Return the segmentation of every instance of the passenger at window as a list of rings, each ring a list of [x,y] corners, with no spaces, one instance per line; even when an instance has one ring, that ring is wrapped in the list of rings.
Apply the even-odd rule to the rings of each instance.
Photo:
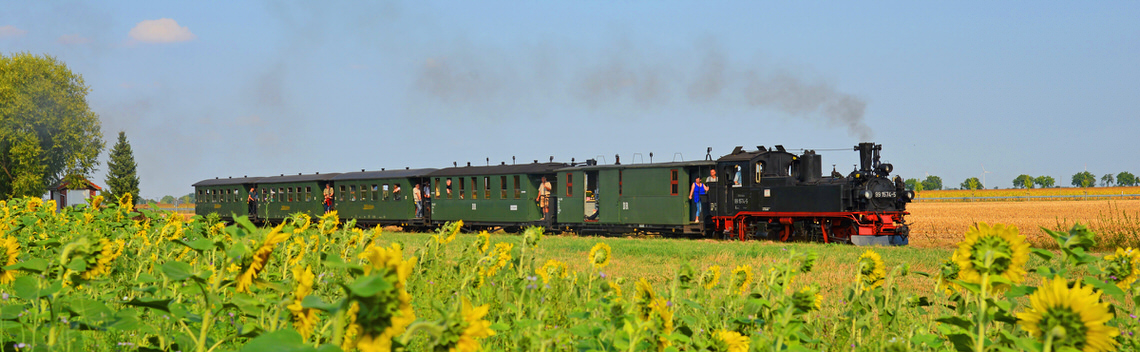
[[[544,219],[548,218],[549,208],[549,195],[552,189],[550,182],[548,182],[546,177],[542,177],[541,180],[538,191],[538,197],[535,199],[541,209],[543,214]]]
[[[709,171],[710,175],[706,178],[705,183],[712,182],[718,182],[718,180],[715,169],[712,169]]]
[[[247,198],[248,210],[248,215],[251,217],[256,218],[257,210],[257,200],[258,200],[256,192],[256,188],[250,188],[249,193]]]
[[[734,186],[737,187],[741,186],[741,169],[739,165],[738,164],[735,168],[733,183]]]
[[[413,191],[413,197],[415,205],[415,218],[422,218],[423,201],[423,197],[421,194],[422,190],[420,184],[415,184]]]
[[[698,176],[692,185],[691,185],[689,198],[694,202],[695,206],[695,218],[694,223],[699,223],[702,212],[701,202],[700,199],[702,195],[706,194],[707,189],[707,185],[703,183],[701,178]]]
[[[393,199],[397,201],[398,201],[402,198],[400,198],[401,194],[401,189],[399,184],[396,184],[394,187],[392,194],[393,194]]]
[[[326,187],[323,193],[323,202],[326,214],[332,211],[333,205],[333,200],[334,192],[331,187],[331,183],[326,183]]]
[[[450,198],[452,194],[452,181],[450,178],[446,180],[446,191],[448,198]]]

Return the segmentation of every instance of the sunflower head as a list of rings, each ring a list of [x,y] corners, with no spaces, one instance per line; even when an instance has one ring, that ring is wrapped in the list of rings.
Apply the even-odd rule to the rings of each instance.
[[[803,313],[809,312],[813,310],[818,310],[821,306],[823,297],[819,293],[818,288],[811,286],[805,286],[799,291],[793,293],[791,297],[792,305],[798,312]]]
[[[525,245],[529,247],[535,247],[539,242],[542,238],[544,234],[544,227],[533,226],[527,228],[524,232],[523,237]]]
[[[494,252],[489,255],[493,261],[490,265],[487,271],[487,276],[493,276],[501,269],[508,266],[512,258],[511,252],[513,248],[514,244],[508,243],[496,243]]]
[[[406,281],[414,269],[416,258],[403,259],[401,245],[393,243],[391,247],[386,248],[369,245],[360,256],[368,261],[369,265],[365,266],[365,276],[357,280],[382,280],[389,283],[385,289],[377,290],[352,291],[347,299],[359,303],[360,309],[355,318],[356,323],[360,326],[361,331],[355,342],[356,347],[362,350],[374,349],[383,351],[390,350],[393,338],[402,334],[416,318],[411,303],[411,297],[406,290]]]
[[[441,227],[439,234],[431,236],[435,239],[438,244],[447,244],[453,241],[461,229],[463,225],[463,220],[459,220],[455,222],[450,222]]]
[[[321,216],[318,226],[320,233],[327,236],[331,234],[337,230],[340,224],[340,220],[336,210],[333,210]]]
[[[753,281],[753,275],[751,265],[743,265],[735,268],[732,274],[732,284],[733,288],[739,296],[745,294],[750,288]]]
[[[601,269],[608,265],[611,254],[611,248],[607,243],[600,242],[593,246],[589,253],[589,259],[592,266],[596,269]]]
[[[489,310],[489,305],[475,306],[464,296],[457,316],[454,318],[455,322],[447,324],[447,328],[444,333],[445,339],[450,346],[436,346],[451,351],[472,352],[480,350],[480,340],[495,335],[495,331],[490,328],[491,322],[484,319]]]
[[[2,255],[4,266],[14,265],[18,260],[20,246],[18,240],[12,236],[7,236],[0,241],[0,255]],[[5,270],[0,267],[0,284],[6,284],[15,280],[15,270]]]
[[[866,292],[882,285],[886,275],[885,265],[879,254],[871,250],[867,250],[858,258],[858,278],[860,286]]]
[[[118,202],[119,209],[128,212],[133,210],[133,201],[132,197],[133,197],[131,193],[128,192],[119,197]]]
[[[937,288],[943,290],[948,294],[952,294],[954,290],[960,290],[963,288],[952,281],[959,279],[959,274],[960,270],[957,259],[958,254],[955,252],[950,259],[943,262],[937,277]]]
[[[1015,227],[1001,224],[990,225],[983,223],[979,223],[965,233],[965,238],[959,244],[954,254],[955,260],[959,268],[959,278],[963,281],[976,284],[982,283],[983,275],[1000,276],[1013,283],[1019,283],[1024,280],[1026,272],[1024,268],[1029,256],[1029,245]],[[1006,285],[1002,284],[994,284],[991,290],[1003,290]]]
[[[490,245],[490,233],[484,230],[479,233],[472,245],[481,253],[485,253]]]
[[[718,265],[714,265],[707,268],[702,274],[700,278],[701,284],[705,289],[711,289],[717,285],[719,281],[721,274],[721,267]]]
[[[1058,277],[1047,282],[1030,296],[1030,310],[1017,314],[1019,325],[1033,336],[1043,340],[1051,338],[1055,350],[1059,350],[1063,346],[1085,351],[1111,351],[1116,349],[1117,341],[1113,338],[1119,334],[1117,328],[1105,324],[1114,317],[1109,311],[1108,303],[1100,302],[1101,293],[1095,292],[1091,286],[1083,286],[1078,282],[1071,285],[1062,278]]]
[[[725,330],[718,330],[713,332],[714,342],[713,350],[720,352],[747,352],[750,348],[750,344],[751,340],[747,337],[735,331]]]
[[[638,319],[643,320],[648,320],[652,311],[651,303],[657,298],[657,296],[652,287],[645,278],[641,278],[635,285],[634,305],[635,313]]]
[[[1103,270],[1105,273],[1107,281],[1114,282],[1117,286],[1123,290],[1128,290],[1140,277],[1140,249],[1135,249],[1131,247],[1123,248],[1118,247],[1114,254],[1105,256],[1104,260],[1106,264]]]
[[[557,277],[563,279],[567,277],[569,271],[566,264],[550,258],[541,268],[536,269],[536,273],[542,278],[544,284],[548,284],[551,278]]]
[[[90,199],[90,203],[91,209],[99,209],[104,199],[103,195],[98,195]]]

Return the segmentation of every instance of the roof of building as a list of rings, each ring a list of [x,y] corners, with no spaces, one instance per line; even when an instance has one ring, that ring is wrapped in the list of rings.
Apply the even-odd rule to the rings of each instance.
[[[76,188],[71,188],[69,183],[63,180],[62,180],[48,187],[48,191],[57,191],[65,189],[69,189],[73,190]],[[82,179],[88,184],[82,189],[95,190],[102,190],[102,188],[90,181],[85,178]]]
[[[301,182],[324,181],[328,181],[341,174],[339,173],[328,173],[324,174],[317,173],[313,174],[308,174],[286,175],[259,178],[256,183],[262,184],[273,183],[286,183]]]

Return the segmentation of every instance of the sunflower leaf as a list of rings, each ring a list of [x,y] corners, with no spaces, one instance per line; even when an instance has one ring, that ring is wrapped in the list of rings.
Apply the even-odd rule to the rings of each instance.
[[[1086,277],[1083,282],[1087,285],[1095,287],[1099,291],[1104,292],[1115,297],[1119,299],[1124,297],[1125,292],[1118,287],[1113,283],[1105,282],[1098,279],[1094,277]]]
[[[15,264],[3,267],[4,270],[18,270],[31,272],[38,273],[42,272],[46,270],[48,265],[47,261],[41,258],[33,258],[23,261],[19,262]]]
[[[1031,248],[1031,253],[1041,258],[1046,261],[1051,261],[1054,255],[1050,251],[1038,248]]]
[[[968,331],[972,329],[974,325],[972,321],[956,316],[945,316],[935,319],[935,321],[956,326],[960,327]]]
[[[181,281],[193,276],[192,269],[188,264],[176,261],[164,263],[161,267],[163,272],[171,281]]]
[[[354,295],[362,297],[371,297],[382,291],[393,289],[395,287],[381,275],[371,275],[358,279],[346,287]]]

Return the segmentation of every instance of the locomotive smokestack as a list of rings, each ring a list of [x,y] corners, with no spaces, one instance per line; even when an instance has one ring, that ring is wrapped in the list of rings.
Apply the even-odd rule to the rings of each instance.
[[[871,172],[873,169],[872,162],[873,164],[873,155],[874,143],[860,143],[859,145],[855,146],[854,150],[859,151],[860,157],[860,171],[865,172]]]

